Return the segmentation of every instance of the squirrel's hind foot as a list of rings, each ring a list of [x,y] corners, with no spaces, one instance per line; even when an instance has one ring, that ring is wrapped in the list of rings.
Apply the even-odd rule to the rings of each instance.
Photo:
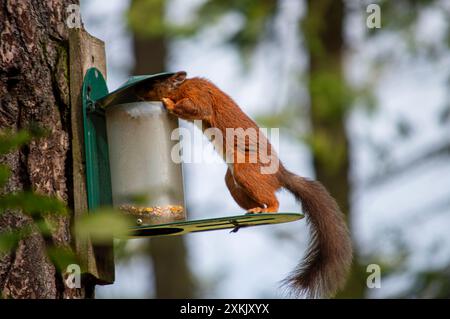
[[[263,208],[261,207],[257,207],[255,208],[249,209],[246,214],[264,213],[277,213],[278,209],[276,207],[276,209],[272,207]]]

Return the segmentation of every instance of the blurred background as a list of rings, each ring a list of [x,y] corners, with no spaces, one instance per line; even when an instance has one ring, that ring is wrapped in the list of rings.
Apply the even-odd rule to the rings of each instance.
[[[191,76],[201,76],[210,79],[233,98],[261,127],[280,127],[279,156],[287,167],[301,175],[320,179],[338,201],[348,219],[355,247],[355,259],[347,287],[336,297],[353,298],[423,298],[450,297],[450,95],[450,0],[349,1],[329,0],[91,0],[80,2],[86,31],[105,41],[108,66],[108,84],[111,91],[132,75],[184,70]],[[117,242],[116,281],[112,286],[97,286],[96,298],[283,298],[280,282],[301,259],[307,247],[308,229],[304,220],[294,223],[252,228],[233,234],[223,231],[192,234],[181,237],[157,239],[139,239]],[[184,165],[186,203],[190,219],[226,216],[242,213],[229,194],[224,182],[226,165],[217,161]],[[366,283],[369,264],[378,264],[381,270],[381,288],[368,288]],[[300,207],[289,193],[280,193],[281,211],[301,211]],[[381,8],[381,28],[369,28],[367,22],[374,21],[367,9],[372,2]],[[192,124],[181,122],[182,126],[195,130]],[[211,148],[208,156],[216,156]]]

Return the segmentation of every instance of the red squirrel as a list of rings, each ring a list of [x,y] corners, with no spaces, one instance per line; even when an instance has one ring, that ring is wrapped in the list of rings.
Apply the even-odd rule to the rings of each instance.
[[[232,196],[239,206],[251,213],[278,212],[279,205],[275,192],[281,188],[289,190],[301,203],[311,228],[311,239],[306,255],[301,263],[284,281],[294,294],[310,297],[331,297],[344,286],[352,258],[352,246],[347,226],[336,202],[320,182],[301,177],[289,171],[279,162],[277,171],[264,174],[260,172],[265,159],[259,156],[253,162],[248,160],[253,147],[257,147],[267,141],[266,149],[271,157],[276,155],[268,141],[258,133],[258,139],[254,136],[245,141],[245,147],[237,147],[235,141],[223,141],[223,151],[231,151],[234,160],[240,154],[247,160],[230,162],[225,178],[226,184]],[[190,120],[201,120],[206,127],[220,129],[225,140],[227,128],[253,129],[259,133],[259,126],[244,113],[238,105],[225,93],[208,80],[201,78],[186,78],[186,72],[181,71],[163,80],[158,81],[141,97],[145,100],[161,100],[168,111],[181,119]]]

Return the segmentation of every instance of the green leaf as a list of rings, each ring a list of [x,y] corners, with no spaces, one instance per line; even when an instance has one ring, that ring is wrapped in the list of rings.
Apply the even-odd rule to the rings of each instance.
[[[133,0],[127,13],[127,18],[129,26],[136,34],[140,36],[155,37],[162,36],[165,32],[164,10],[165,6],[165,0]]]
[[[16,232],[10,231],[8,232],[4,232],[0,233],[0,255],[2,254],[6,254],[13,250],[17,245],[20,239],[20,235]]]
[[[47,248],[47,254],[54,265],[59,272],[64,272],[69,264],[79,264],[79,262],[76,256],[73,251],[68,248],[62,247],[49,247],[51,248]]]
[[[11,175],[11,171],[8,166],[0,164],[0,187],[4,186],[8,180]]]
[[[17,229],[0,232],[0,254],[3,254],[8,253],[14,249],[17,245],[19,241],[27,236],[31,233],[31,229],[28,225],[24,227],[20,228]]]
[[[113,237],[125,237],[129,228],[133,225],[130,219],[118,211],[111,209],[99,209],[83,216],[79,219],[75,230],[76,236],[87,239],[90,238],[93,242],[98,244],[109,243]]]
[[[6,154],[14,150],[19,148],[24,145],[29,143],[33,138],[41,138],[49,135],[50,131],[47,129],[40,127],[38,123],[33,122],[28,125],[27,129],[24,129],[17,132],[14,132],[10,130],[6,130],[0,131],[0,154]]]
[[[32,135],[27,131],[23,130],[16,133],[12,133],[11,131],[0,132],[0,154],[6,154],[12,151],[13,150],[18,148],[25,144],[29,143],[31,141]]]
[[[55,198],[30,192],[22,192],[20,193],[15,193],[7,194],[0,198],[0,212],[6,209],[21,209],[25,213],[32,215],[40,214],[49,212],[61,214],[66,215],[67,211],[65,203]]]

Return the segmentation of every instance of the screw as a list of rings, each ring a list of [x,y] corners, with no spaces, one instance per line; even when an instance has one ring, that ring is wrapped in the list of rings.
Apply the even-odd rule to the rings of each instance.
[[[87,103],[87,110],[90,114],[91,113],[95,112],[95,103],[89,100]]]
[[[140,225],[138,226],[142,225],[143,222],[142,219],[138,218],[136,221],[137,225]]]

